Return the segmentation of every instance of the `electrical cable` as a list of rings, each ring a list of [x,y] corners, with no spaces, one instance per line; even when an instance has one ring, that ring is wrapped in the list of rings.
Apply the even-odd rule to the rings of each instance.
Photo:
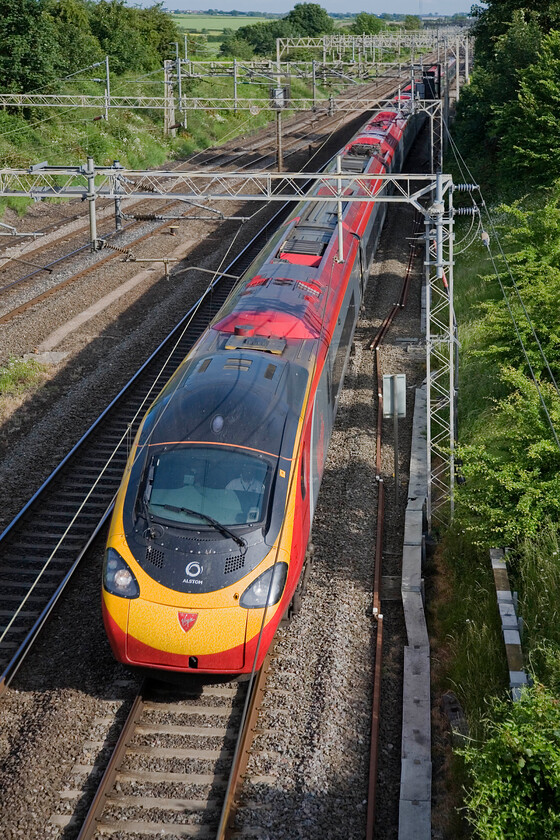
[[[484,210],[493,234],[496,240],[503,261],[506,267],[512,284],[538,347],[542,358],[551,379],[551,381],[557,393],[560,393],[559,388],[547,358],[545,354],[521,295],[502,246],[499,237],[479,186],[477,186],[477,190],[480,196],[482,206]],[[470,180],[474,180],[472,174],[452,138],[450,134],[449,129],[446,124],[446,130],[455,153],[455,149],[463,162]]]
[[[454,257],[463,253],[470,248],[476,239],[479,238],[479,233],[482,228],[482,222],[479,214],[473,213],[471,216],[471,223],[469,229],[460,241],[454,243],[453,253]],[[477,227],[474,233],[472,233],[476,218],[478,218],[478,222]],[[470,239],[465,247],[460,250],[460,248],[467,239]]]

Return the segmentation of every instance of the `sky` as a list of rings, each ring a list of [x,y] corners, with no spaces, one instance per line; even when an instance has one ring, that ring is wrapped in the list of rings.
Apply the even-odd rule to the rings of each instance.
[[[445,14],[468,13],[472,4],[471,0],[313,0],[331,13],[356,13],[362,11],[374,14],[381,14],[385,12],[401,14]],[[235,9],[239,11],[288,12],[299,0],[165,0],[164,7],[171,11],[204,10],[209,8],[230,11]],[[139,5],[146,6],[153,4],[153,0],[141,0]]]

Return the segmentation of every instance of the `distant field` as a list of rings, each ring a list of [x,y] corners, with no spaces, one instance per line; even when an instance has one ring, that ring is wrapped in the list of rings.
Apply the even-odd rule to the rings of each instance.
[[[224,15],[184,14],[174,14],[173,19],[179,26],[182,30],[197,31],[199,32],[205,30],[210,34],[216,34],[220,33],[225,29],[236,30],[243,26],[249,25],[270,20],[270,18],[258,17]]]

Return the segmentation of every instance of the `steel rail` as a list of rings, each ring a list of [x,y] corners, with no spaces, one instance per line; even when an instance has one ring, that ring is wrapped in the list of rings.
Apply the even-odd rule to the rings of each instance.
[[[125,756],[128,743],[136,726],[142,712],[144,702],[143,698],[146,686],[146,679],[140,687],[125,721],[116,744],[112,751],[108,762],[93,799],[76,840],[89,840],[96,834],[96,824],[105,806],[106,797],[114,784],[120,767]]]
[[[251,679],[253,680],[251,694],[247,701],[247,708],[243,723],[243,727],[235,749],[230,776],[224,799],[224,803],[216,836],[216,840],[228,840],[234,827],[233,823],[238,805],[245,772],[249,761],[251,746],[255,736],[256,725],[273,655],[273,643],[266,653],[262,666],[256,675],[251,674]]]

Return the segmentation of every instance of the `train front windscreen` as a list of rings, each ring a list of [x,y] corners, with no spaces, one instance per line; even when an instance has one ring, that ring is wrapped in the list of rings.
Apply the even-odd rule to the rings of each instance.
[[[184,445],[167,449],[154,456],[150,465],[144,490],[144,499],[150,515],[155,518],[197,526],[208,524],[208,517],[228,526],[235,526],[253,524],[262,520],[266,511],[266,502],[273,472],[273,465],[269,461],[229,447],[218,447],[194,445]]]

